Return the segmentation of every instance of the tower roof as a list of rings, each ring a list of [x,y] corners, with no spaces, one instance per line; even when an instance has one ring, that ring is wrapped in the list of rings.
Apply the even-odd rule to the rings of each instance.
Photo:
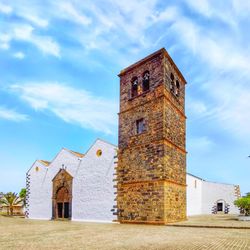
[[[129,66],[120,71],[119,75],[118,75],[119,77],[123,75],[134,68],[139,66],[148,61],[154,57],[158,56],[160,54],[164,54],[169,60],[171,64],[174,68],[179,76],[183,81],[185,84],[186,82],[186,81],[180,70],[178,68],[171,57],[168,53],[165,48],[161,48],[161,49],[151,54],[144,58]]]

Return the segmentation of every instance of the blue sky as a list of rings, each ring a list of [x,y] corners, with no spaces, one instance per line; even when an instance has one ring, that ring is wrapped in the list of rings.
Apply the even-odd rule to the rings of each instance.
[[[186,98],[187,128],[188,172],[212,181],[240,184],[242,193],[250,191],[250,158],[246,158],[250,153],[250,35],[249,31],[250,21],[250,2],[243,0],[185,0],[173,1],[147,0],[143,1],[127,0],[74,0],[62,1],[32,0],[28,1],[18,0],[8,1],[0,0],[0,176],[0,191],[17,191],[25,185],[25,173],[36,159],[51,160],[62,147],[81,152],[85,152],[97,137],[103,138],[117,145],[117,116],[119,100],[119,80],[117,75],[121,69],[162,47],[166,48],[187,80]]]

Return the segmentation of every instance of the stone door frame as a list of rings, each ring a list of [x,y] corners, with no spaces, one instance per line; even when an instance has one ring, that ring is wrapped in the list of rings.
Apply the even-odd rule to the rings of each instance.
[[[64,204],[68,202],[69,204],[69,216],[67,219],[71,220],[72,214],[72,191],[73,177],[64,169],[60,169],[52,181],[53,186],[52,201],[52,219],[64,219]],[[62,218],[58,218],[58,203],[62,203]],[[58,192],[63,189],[64,189],[64,191],[63,198],[61,193]]]

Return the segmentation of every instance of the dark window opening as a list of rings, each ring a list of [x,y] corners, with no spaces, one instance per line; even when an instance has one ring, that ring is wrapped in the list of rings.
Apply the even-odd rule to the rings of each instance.
[[[132,97],[136,97],[138,94],[138,79],[139,78],[135,77],[133,78],[131,83],[132,83],[131,95]]]
[[[217,210],[218,212],[222,212],[223,210],[223,203],[222,202],[218,202],[217,205]]]
[[[136,133],[139,134],[144,132],[145,130],[145,122],[143,118],[136,121]]]
[[[150,76],[149,71],[145,71],[147,72],[144,72],[143,77],[143,81],[142,86],[143,92],[146,91],[148,91],[150,86]]]
[[[179,96],[180,92],[180,85],[178,79],[176,82],[175,95],[178,96]]]
[[[174,76],[171,72],[170,76],[171,80],[170,85],[170,90],[173,94],[174,92]]]

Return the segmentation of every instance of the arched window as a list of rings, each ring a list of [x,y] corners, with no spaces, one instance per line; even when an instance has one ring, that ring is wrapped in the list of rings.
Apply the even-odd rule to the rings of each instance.
[[[150,86],[150,76],[149,71],[145,71],[143,75],[143,79],[142,86],[143,92],[146,91],[148,91]]]
[[[178,80],[176,82],[175,95],[178,97],[180,93],[180,84]]]
[[[134,97],[138,95],[138,78],[137,77],[133,77],[131,83],[132,84],[131,91],[131,96]]]
[[[170,91],[174,93],[174,76],[171,72],[170,76],[171,80],[170,85]]]

